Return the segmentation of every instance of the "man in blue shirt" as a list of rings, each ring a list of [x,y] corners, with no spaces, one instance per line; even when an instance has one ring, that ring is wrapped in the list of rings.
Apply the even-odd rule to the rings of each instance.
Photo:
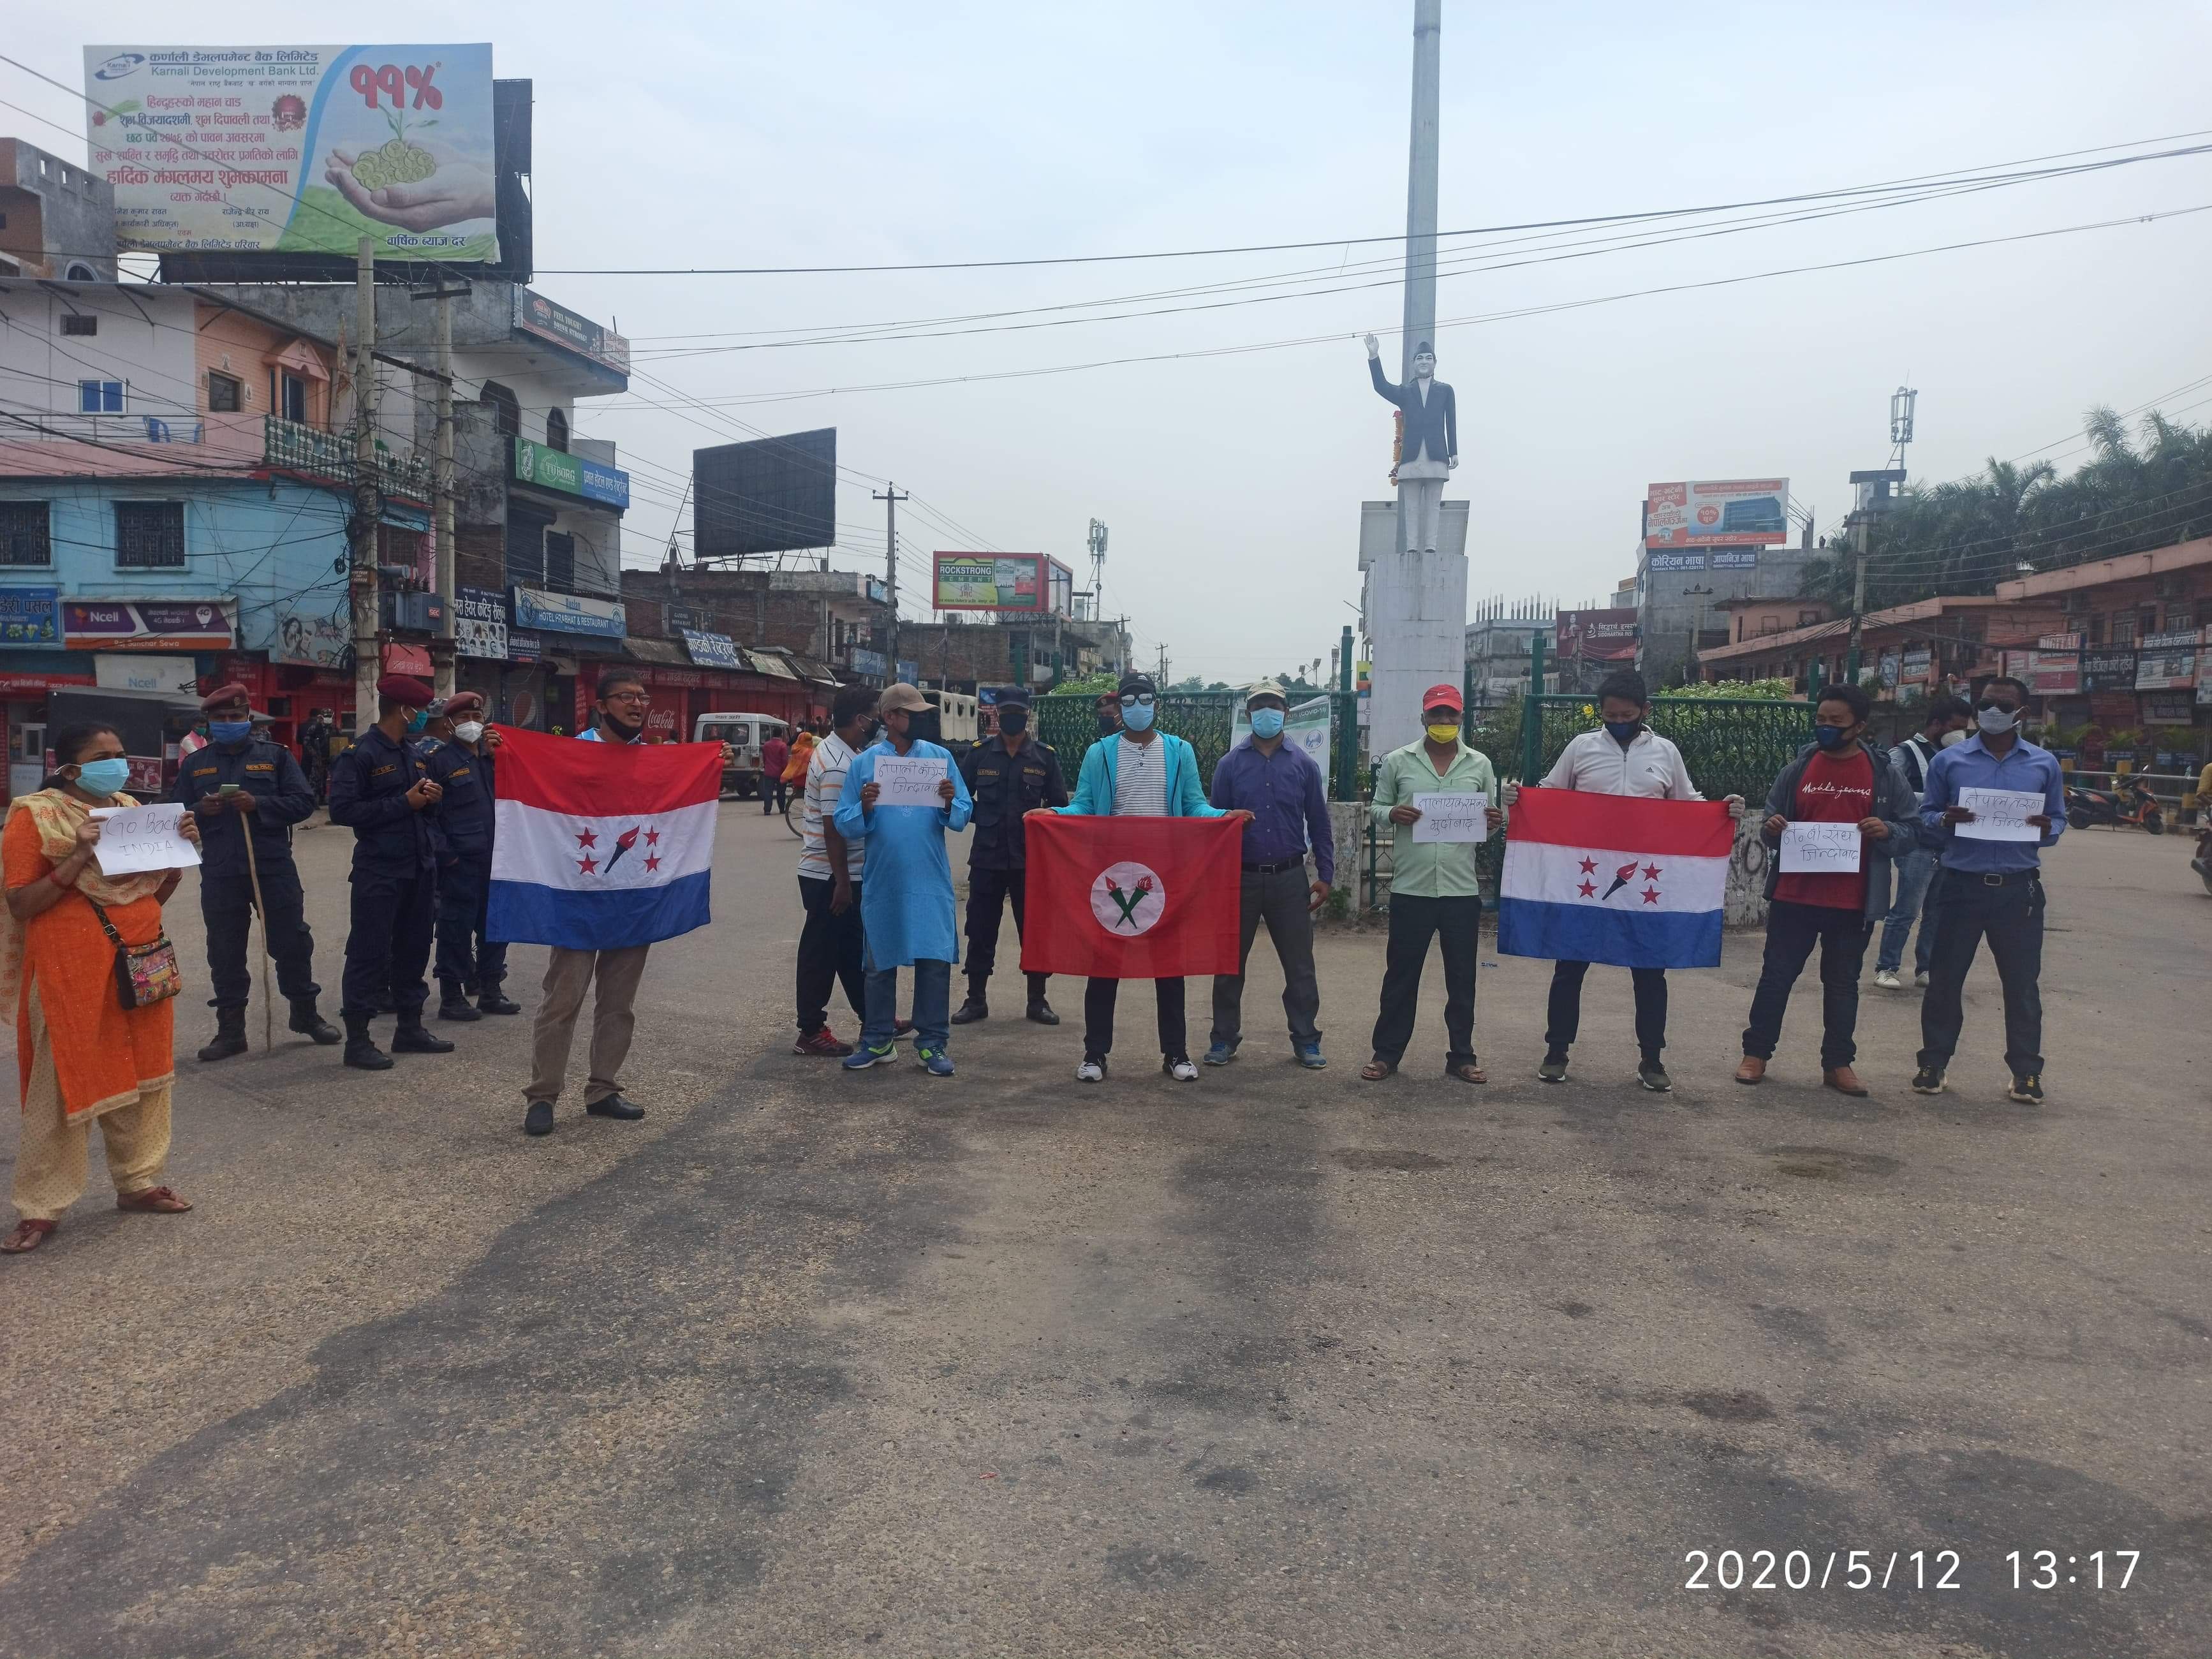
[[[1283,999],[1291,1045],[1301,1064],[1313,1070],[1325,1066],[1317,1024],[1319,993],[1313,954],[1312,913],[1327,899],[1334,876],[1333,836],[1320,768],[1304,750],[1284,738],[1288,706],[1281,686],[1268,680],[1253,686],[1247,698],[1252,733],[1220,760],[1212,777],[1210,798],[1214,807],[1252,813],[1243,830],[1238,973],[1214,977],[1212,1026],[1206,1064],[1224,1066],[1234,1059],[1241,1041],[1241,1007],[1245,966],[1261,919],[1265,920],[1285,980]],[[1310,842],[1318,879],[1308,883],[1304,857]]]
[[[1929,983],[1923,1009],[1923,1043],[1912,1086],[1919,1094],[1939,1095],[1961,1030],[1963,985],[1982,939],[1986,933],[2002,985],[2011,1101],[2041,1104],[2041,1012],[2039,982],[2045,900],[2040,879],[2039,848],[2054,845],[2066,826],[2063,775],[2054,756],[2017,735],[2029,692],[2020,680],[2000,677],[1987,682],[1976,704],[1976,735],[1937,753],[1929,765],[1922,811],[1923,841],[1938,850],[1944,897],[1937,914]],[[1971,788],[2039,794],[2044,807],[2023,820],[2042,834],[2038,841],[1987,839],[1959,831],[1978,819],[1976,812],[1959,804],[1961,792]]]

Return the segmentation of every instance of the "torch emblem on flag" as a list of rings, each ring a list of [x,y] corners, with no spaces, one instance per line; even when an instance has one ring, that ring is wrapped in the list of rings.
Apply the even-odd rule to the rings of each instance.
[[[1145,933],[1159,920],[1166,907],[1165,890],[1157,872],[1144,864],[1127,861],[1109,865],[1096,878],[1091,896],[1093,915],[1108,932],[1126,937]]]

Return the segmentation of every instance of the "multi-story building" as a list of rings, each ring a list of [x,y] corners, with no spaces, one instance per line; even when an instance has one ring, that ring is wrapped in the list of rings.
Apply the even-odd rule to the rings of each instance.
[[[43,277],[83,283],[113,282],[117,276],[113,189],[103,178],[18,139],[0,137],[0,276]]]
[[[1512,602],[1495,598],[1476,605],[1477,617],[1465,629],[1465,670],[1469,716],[1478,717],[1530,689],[1531,642],[1543,637],[1548,648],[1556,629],[1556,608],[1549,602],[1533,599]],[[1547,669],[1545,685],[1535,690],[1555,689],[1557,677]]]

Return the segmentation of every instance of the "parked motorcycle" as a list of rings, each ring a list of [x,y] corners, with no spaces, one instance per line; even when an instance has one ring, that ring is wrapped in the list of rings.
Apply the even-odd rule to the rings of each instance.
[[[2144,781],[2136,774],[2118,777],[2111,790],[2069,786],[2065,793],[2069,827],[2136,825],[2152,835],[2163,835],[2165,829],[2162,807]]]

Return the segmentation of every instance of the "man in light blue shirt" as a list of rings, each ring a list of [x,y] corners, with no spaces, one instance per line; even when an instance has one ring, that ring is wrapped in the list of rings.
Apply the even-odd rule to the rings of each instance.
[[[1912,1086],[1917,1093],[1939,1095],[1961,1030],[1963,984],[1984,933],[1988,936],[2002,990],[2010,1100],[2027,1104],[2042,1103],[2041,1011],[2039,982],[2045,901],[2040,879],[2039,848],[2054,845],[2066,825],[2063,776],[2054,756],[2018,736],[2029,692],[2020,680],[2000,677],[1987,683],[1975,705],[1976,735],[1937,753],[1929,765],[1921,815],[1923,841],[1937,850],[1943,886],[1923,1017],[1923,1043]],[[1959,803],[1962,791],[1973,788],[2038,794],[2044,806],[2024,821],[2041,832],[2039,840],[1996,840],[1958,833],[1978,815]]]

